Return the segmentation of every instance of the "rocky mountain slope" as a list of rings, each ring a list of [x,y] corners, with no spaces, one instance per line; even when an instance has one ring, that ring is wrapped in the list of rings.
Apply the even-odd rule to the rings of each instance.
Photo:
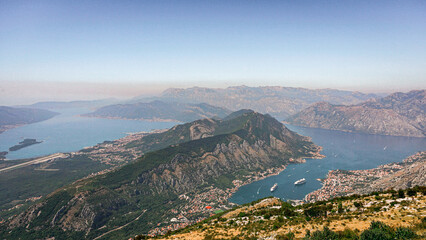
[[[260,87],[234,86],[222,89],[220,88],[203,88],[197,87],[184,89],[176,88],[168,89],[162,93],[160,97],[153,99],[172,102],[205,103],[233,110],[243,109],[241,108],[252,109],[261,113],[267,113],[281,120],[296,113],[314,103],[322,101],[327,101],[336,104],[356,104],[378,96],[374,94],[365,94],[358,92],[345,91],[330,89],[316,89],[296,88],[272,86]],[[148,101],[144,97],[134,98],[134,101]]]
[[[37,109],[29,108],[19,108],[3,106],[0,106],[0,133],[8,129],[16,126],[28,124],[43,121],[51,118],[57,115],[58,113],[53,112],[46,110]]]
[[[85,114],[83,116],[93,117],[112,118],[134,119],[155,120],[169,120],[186,122],[196,120],[196,119],[217,117],[221,118],[226,116],[232,112],[223,108],[211,106],[211,105],[202,103],[202,104],[173,103],[160,101],[153,101],[148,103],[120,104],[104,106],[91,113]]]
[[[320,148],[314,145],[310,140],[291,131],[272,117],[251,111],[242,111],[234,114],[224,120],[216,120],[208,119],[177,126],[165,132],[151,135],[149,142],[162,149],[146,153],[138,160],[111,172],[82,180],[57,190],[23,212],[11,218],[0,226],[0,235],[10,239],[21,237],[43,238],[47,237],[88,239],[105,238],[124,238],[139,233],[145,233],[156,228],[170,225],[172,218],[178,219],[177,228],[187,225],[209,216],[211,212],[205,207],[209,205],[216,209],[226,209],[229,204],[226,200],[237,185],[260,172],[271,172],[288,164],[291,158],[317,157]],[[177,142],[162,148],[160,141]],[[133,142],[131,147],[141,143]]]
[[[396,190],[400,189],[404,189],[416,186],[426,186],[426,150],[409,157],[399,164],[402,168],[388,175],[383,176],[369,184],[366,188],[357,188],[356,191],[357,194],[364,194],[369,193],[375,191],[382,191],[391,188]]]
[[[406,93],[395,93],[383,98],[376,100],[372,100],[356,105],[345,106],[343,105],[334,105],[326,102],[322,102],[315,104],[292,116],[287,119],[288,122],[297,125],[318,128],[375,134],[401,136],[426,137],[426,90],[420,90]]]
[[[405,189],[416,186],[426,186],[426,150],[415,154],[398,163],[392,163],[380,166],[374,169],[360,170],[333,170],[329,172],[327,178],[322,181],[323,185],[321,189],[315,191],[309,194],[305,198],[306,201],[311,202],[326,200],[330,199],[334,197],[343,196],[351,194],[369,194],[376,191],[382,191],[390,189]]]
[[[316,240],[364,240],[421,239],[426,239],[426,219],[424,215],[424,209],[426,205],[426,187],[418,187],[399,192],[390,191],[361,196],[342,197],[327,201],[294,206],[277,198],[268,198],[259,200],[216,215],[197,224],[155,239],[193,240],[198,239],[266,239],[275,240],[284,239],[291,240],[295,239]],[[151,239],[146,236],[138,235],[133,239]]]

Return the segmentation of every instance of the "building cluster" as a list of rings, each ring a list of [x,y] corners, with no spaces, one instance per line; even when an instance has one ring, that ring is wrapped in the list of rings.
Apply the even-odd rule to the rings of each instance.
[[[382,165],[378,167],[373,169],[361,170],[330,170],[326,179],[322,180],[323,185],[322,188],[309,194],[305,196],[305,201],[310,202],[321,201],[330,199],[336,197],[345,195],[350,194],[354,192],[355,188],[359,188],[368,184],[378,179],[400,170],[403,166],[398,163],[389,163],[391,164]]]

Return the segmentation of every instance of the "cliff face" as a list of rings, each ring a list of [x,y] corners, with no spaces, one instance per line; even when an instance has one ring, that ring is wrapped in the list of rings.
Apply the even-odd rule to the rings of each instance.
[[[375,134],[385,135],[406,136],[422,137],[426,136],[426,126],[424,125],[426,121],[426,89],[419,91],[414,91],[407,93],[396,93],[384,98],[377,100],[371,100],[361,104],[349,106],[335,105],[324,102],[318,103],[288,118],[287,121],[296,125],[318,128]]]
[[[286,165],[290,158],[315,157],[320,149],[307,139],[289,130],[279,122],[271,117],[250,111],[245,111],[234,115],[226,120],[202,120],[187,124],[177,126],[166,132],[154,135],[149,138],[155,142],[161,139],[174,143],[167,147],[147,153],[137,161],[110,173],[80,181],[58,190],[36,205],[12,219],[8,224],[8,231],[17,231],[26,225],[29,232],[42,229],[45,237],[52,236],[54,230],[68,236],[75,234],[84,238],[93,238],[123,225],[137,222],[137,224],[127,227],[127,231],[137,233],[146,232],[169,217],[184,205],[196,205],[197,201],[186,202],[181,196],[192,196],[195,200],[200,194],[216,189],[228,189],[234,187],[233,180],[244,180],[245,176],[261,171]],[[193,210],[191,214],[186,210],[181,212],[191,221],[207,215]],[[132,144],[143,144],[146,140]]]

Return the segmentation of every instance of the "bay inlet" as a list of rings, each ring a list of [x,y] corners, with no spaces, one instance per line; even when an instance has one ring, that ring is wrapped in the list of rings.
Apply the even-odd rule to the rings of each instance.
[[[302,200],[306,194],[321,188],[321,183],[316,179],[321,179],[326,177],[329,170],[341,169],[350,170],[355,170],[375,168],[380,165],[392,162],[400,162],[405,158],[419,151],[426,149],[426,138],[401,137],[364,134],[301,127],[285,124],[288,128],[302,135],[311,137],[314,143],[324,148],[322,152],[326,157],[322,159],[306,159],[306,163],[288,165],[286,169],[279,174],[257,181],[241,187],[229,200],[238,204],[243,204],[251,202],[264,197],[273,196],[286,200]],[[302,178],[306,178],[306,184],[300,185],[294,185],[294,182]],[[278,183],[278,188],[271,194],[270,189],[275,183]]]

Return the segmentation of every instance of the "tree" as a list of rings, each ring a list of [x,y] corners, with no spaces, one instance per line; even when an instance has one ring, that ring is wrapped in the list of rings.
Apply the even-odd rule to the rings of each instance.
[[[411,197],[415,196],[416,195],[416,191],[413,189],[408,189],[407,191],[407,195]]]
[[[341,202],[339,202],[338,207],[338,213],[343,213],[343,207]]]
[[[369,229],[365,230],[360,236],[360,240],[390,240],[394,239],[393,232],[392,228],[383,223],[379,221],[372,221],[370,225]]]
[[[405,196],[404,191],[401,189],[399,189],[398,192],[398,198],[404,198]]]

